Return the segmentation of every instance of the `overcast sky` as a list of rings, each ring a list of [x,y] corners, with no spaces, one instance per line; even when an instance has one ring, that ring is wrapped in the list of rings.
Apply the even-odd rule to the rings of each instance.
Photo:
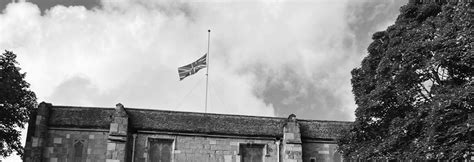
[[[17,55],[22,71],[27,72],[26,79],[37,96],[39,102],[44,101],[57,105],[67,105],[112,107],[119,102],[128,107],[203,112],[205,95],[205,69],[179,82],[177,67],[193,62],[207,52],[207,30],[211,28],[209,83],[209,103],[208,112],[221,113],[286,117],[293,112],[299,118],[308,119],[353,121],[356,107],[351,90],[350,71],[359,65],[365,54],[372,33],[385,29],[393,23],[399,13],[399,8],[408,0],[246,0],[242,1],[226,0],[207,1],[201,0],[101,0],[36,0],[32,2],[9,3],[11,0],[0,0],[0,50],[12,50]]]

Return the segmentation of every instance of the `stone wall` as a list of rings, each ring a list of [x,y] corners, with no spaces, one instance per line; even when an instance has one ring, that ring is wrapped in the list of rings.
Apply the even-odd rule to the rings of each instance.
[[[315,162],[323,161],[330,162],[343,162],[342,155],[336,152],[337,148],[337,144],[324,143],[320,142],[303,142],[302,146],[303,148],[303,161],[308,162],[312,162],[311,159],[314,159]]]
[[[48,137],[43,153],[43,157],[44,161],[51,162],[61,162],[74,161],[75,156],[77,151],[80,151],[81,157],[81,162],[105,162],[106,157],[107,143],[108,133],[104,131],[78,130],[48,130]],[[78,142],[80,142],[83,144],[82,150],[75,150],[74,144]]]
[[[338,130],[349,125],[349,123],[313,121],[306,120],[298,121],[293,113],[288,119],[261,117],[224,115],[216,114],[205,115],[196,113],[168,112],[126,109],[121,104],[117,104],[115,109],[88,108],[76,107],[56,107],[43,102],[34,113],[29,123],[24,160],[26,162],[150,162],[152,158],[162,160],[176,162],[239,162],[244,159],[251,161],[284,162],[341,161],[341,156],[335,152],[336,148],[335,140],[339,135],[338,131],[328,131],[333,129]],[[202,125],[203,121],[213,121]],[[226,131],[233,129],[233,133]]]
[[[24,161],[27,162],[38,162],[42,161],[43,157],[44,148],[47,143],[46,142],[48,138],[48,120],[50,113],[50,108],[52,105],[43,102],[39,104],[38,109],[34,110],[31,115],[35,115],[30,118],[28,129],[27,138],[25,146]]]
[[[174,162],[241,162],[239,150],[240,144],[248,144],[248,143],[265,145],[263,152],[264,154],[264,161],[278,161],[278,149],[275,140],[267,139],[244,139],[234,138],[194,136],[174,135],[146,134],[138,134],[136,139],[135,152],[134,154],[135,158],[134,162],[146,162],[149,157],[148,147],[148,140],[152,138],[163,139],[169,139],[173,140],[173,147],[172,158]]]

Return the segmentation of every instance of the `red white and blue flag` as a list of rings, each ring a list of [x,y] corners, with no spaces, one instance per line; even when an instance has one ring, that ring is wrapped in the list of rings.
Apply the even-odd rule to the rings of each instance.
[[[178,68],[178,70],[180,81],[187,77],[188,76],[192,75],[198,72],[199,70],[207,67],[207,52],[206,54],[194,62],[192,63]]]

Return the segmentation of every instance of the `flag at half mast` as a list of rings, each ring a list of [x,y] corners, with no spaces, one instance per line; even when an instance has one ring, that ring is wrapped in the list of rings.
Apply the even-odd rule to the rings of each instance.
[[[194,62],[192,63],[178,68],[178,70],[180,81],[187,77],[188,76],[192,75],[198,72],[199,70],[207,67],[207,52],[206,54]]]

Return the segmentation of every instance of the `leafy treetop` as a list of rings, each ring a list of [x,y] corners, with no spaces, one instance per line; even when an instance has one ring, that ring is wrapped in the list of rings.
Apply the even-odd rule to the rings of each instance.
[[[14,150],[20,155],[24,154],[20,139],[20,132],[17,128],[24,128],[24,124],[28,121],[30,113],[36,105],[36,95],[29,89],[29,84],[24,80],[25,76],[25,73],[21,73],[16,60],[16,55],[10,51],[5,51],[0,57],[0,155],[5,157],[10,155]]]
[[[455,159],[466,158],[469,154],[474,135],[474,128],[472,123],[474,99],[474,32],[473,28],[474,16],[473,2],[444,2],[424,4],[409,3],[401,8],[399,16],[394,24],[384,31],[373,33],[373,41],[368,48],[368,55],[362,60],[361,67],[353,69],[351,80],[357,106],[356,113],[356,119],[352,129],[339,142],[340,151],[348,158],[375,159],[379,158],[416,159]]]

